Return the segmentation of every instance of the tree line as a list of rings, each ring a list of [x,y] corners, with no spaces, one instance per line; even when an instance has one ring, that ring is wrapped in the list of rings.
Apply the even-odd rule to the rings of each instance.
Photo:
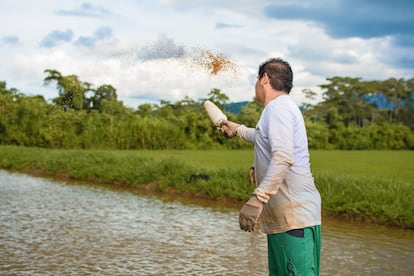
[[[196,100],[186,97],[176,102],[161,100],[159,104],[143,104],[134,109],[125,106],[117,97],[117,91],[112,85],[107,84],[96,87],[91,83],[82,81],[75,75],[64,76],[56,70],[46,69],[44,81],[47,85],[55,84],[57,89],[57,97],[48,102],[41,96],[29,96],[14,88],[7,88],[6,81],[0,82],[0,144],[50,148],[149,149],[171,149],[250,148],[251,145],[238,139],[225,139],[212,124],[203,108],[203,102],[209,99],[225,110],[230,104],[230,98],[219,89],[213,88],[207,93],[206,98]],[[310,149],[339,149],[343,150],[364,149],[414,149],[414,124],[413,103],[414,79],[390,79],[383,81],[363,81],[359,78],[336,77],[327,79],[328,83],[320,86],[323,92],[323,100],[316,104],[305,103],[301,105],[307,127]],[[246,104],[238,114],[227,112],[229,119],[253,127],[258,120],[263,107],[252,101]],[[306,89],[302,91],[310,102],[315,98],[316,92]]]

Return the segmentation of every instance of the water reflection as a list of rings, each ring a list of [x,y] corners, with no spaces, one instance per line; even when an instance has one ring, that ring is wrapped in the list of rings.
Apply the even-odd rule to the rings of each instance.
[[[267,275],[266,236],[259,233],[249,234],[238,230],[238,210],[217,206],[204,206],[176,201],[163,200],[150,196],[140,196],[124,190],[113,190],[97,186],[68,184],[0,171],[0,255],[0,274],[71,274],[138,275]],[[414,271],[414,231],[402,231],[366,225],[356,225],[325,219],[323,229],[322,275],[406,275]]]

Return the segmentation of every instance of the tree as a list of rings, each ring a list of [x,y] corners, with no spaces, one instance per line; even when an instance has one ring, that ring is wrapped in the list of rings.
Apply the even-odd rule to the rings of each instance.
[[[153,106],[154,105],[150,104],[146,103],[148,104],[143,104],[138,106],[137,111],[135,113],[139,115],[139,116],[143,118],[150,117],[152,116]]]
[[[326,110],[332,107],[337,108],[339,114],[342,116],[345,126],[353,125],[358,126],[364,126],[366,122],[370,121],[371,110],[374,106],[366,101],[366,95],[369,94],[374,87],[371,82],[365,83],[360,81],[360,78],[340,77],[327,78],[330,83],[319,86],[326,91],[323,92],[323,97],[324,101],[318,105],[318,107]]]
[[[13,92],[10,90],[6,88],[6,82],[0,82],[0,143],[8,143],[8,139],[9,129],[13,124],[12,119],[13,114],[15,113],[16,105],[14,100],[13,99]]]
[[[414,130],[414,78],[413,78],[406,80],[405,84],[406,94],[406,100],[400,111],[399,121],[406,125],[413,130]]]
[[[56,81],[59,94],[59,96],[52,101],[57,105],[60,106],[65,110],[72,109],[78,110],[82,110],[84,106],[85,93],[90,89],[90,84],[81,82],[76,75],[62,76],[62,74],[56,70],[52,69],[47,69],[44,71],[47,75],[44,79],[44,83],[47,84],[51,83],[52,81]]]
[[[413,109],[410,106],[410,102],[412,102],[412,95],[414,91],[413,88],[414,88],[412,83],[413,79],[406,81],[403,79],[399,79],[391,78],[386,80],[381,83],[381,90],[390,104],[388,108],[388,121],[393,123],[393,120],[400,120],[400,113],[407,109]]]
[[[311,102],[315,100],[317,95],[318,94],[310,89],[303,89],[302,92],[305,96],[305,99],[309,100],[310,102],[305,102],[304,101],[300,107],[301,110],[304,111],[311,109],[313,106],[313,104]]]
[[[92,83],[80,81],[76,75],[63,76],[57,70],[46,70],[45,83],[55,82],[60,95],[53,100],[53,104],[47,103],[42,96],[27,96],[15,89],[6,88],[6,82],[0,82],[0,143],[58,148],[169,149],[250,148],[251,144],[239,139],[226,139],[210,121],[202,105],[205,98],[195,101],[187,96],[176,102],[161,100],[160,105],[144,104],[139,106],[135,112],[117,100],[116,89],[110,85],[103,85],[94,90]],[[307,104],[302,109],[307,124],[309,147],[315,149],[414,149],[414,143],[414,107],[413,103],[414,79],[391,79],[384,81],[362,81],[358,78],[336,77],[328,79],[328,84],[322,85],[324,96],[323,101],[315,105]],[[239,114],[225,112],[230,121],[236,121],[251,127],[255,126],[263,109],[262,106],[252,101],[243,107]],[[223,109],[227,105],[229,97],[214,87],[206,98],[214,102]],[[313,100],[315,93],[306,88],[303,92],[307,99]]]
[[[222,91],[221,90],[216,88],[213,88],[209,93],[207,96],[208,96],[207,100],[209,100],[213,102],[220,108],[224,110],[226,106],[229,101],[229,97],[225,94],[220,92]]]
[[[193,108],[197,106],[198,105],[195,100],[189,97],[190,96],[185,96],[182,100],[178,101],[174,106],[175,109],[182,109]]]
[[[159,118],[171,118],[175,117],[175,115],[173,111],[173,105],[169,102],[171,101],[161,100],[160,102],[160,106],[156,106],[156,117]]]
[[[307,120],[306,125],[308,140],[308,145],[310,149],[326,149],[330,147],[329,142],[329,130],[327,126],[324,122],[316,122],[308,121]]]
[[[260,117],[260,115],[263,109],[263,106],[255,102],[249,102],[248,104],[243,107],[242,108],[240,113],[238,116],[237,120],[238,122],[250,127],[254,127],[257,123]]]
[[[94,95],[89,99],[87,99],[87,106],[89,106],[89,108],[101,111],[102,109],[102,101],[105,100],[117,100],[117,96],[116,89],[111,85],[109,85],[105,84],[100,86],[95,90],[91,90],[94,91]]]

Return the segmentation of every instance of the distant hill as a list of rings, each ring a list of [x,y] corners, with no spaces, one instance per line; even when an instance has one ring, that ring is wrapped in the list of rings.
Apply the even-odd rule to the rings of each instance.
[[[225,111],[235,114],[239,114],[240,113],[242,108],[249,103],[248,101],[244,101],[242,102],[235,102],[227,104],[225,108]]]
[[[379,109],[392,110],[396,108],[396,104],[387,100],[386,96],[384,94],[380,93],[380,94],[365,96],[366,101],[369,103],[376,105]],[[411,94],[411,99],[414,100],[414,93]],[[408,103],[407,102],[407,100],[401,102],[404,104]],[[414,104],[411,104],[411,108],[414,108]]]
[[[365,96],[365,99],[368,103],[373,104],[379,108],[379,109],[386,110],[391,110],[395,108],[396,107],[395,103],[389,102],[383,94],[377,94],[373,95]],[[247,101],[244,101],[240,102],[233,102],[226,105],[225,110],[225,111],[230,112],[234,114],[238,114],[240,113],[242,108],[250,102]],[[414,108],[414,104],[412,104],[410,108]],[[412,98],[414,99],[414,94],[412,94]]]
[[[380,94],[365,96],[365,99],[368,103],[376,105],[379,109],[391,110],[395,108],[396,105],[393,103],[388,101],[385,96],[382,93]]]

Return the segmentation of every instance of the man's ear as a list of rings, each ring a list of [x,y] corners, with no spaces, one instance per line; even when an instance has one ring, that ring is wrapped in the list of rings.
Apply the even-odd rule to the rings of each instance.
[[[259,80],[263,83],[261,84],[266,84],[270,82],[270,78],[268,74],[266,72],[262,75],[264,76]]]

